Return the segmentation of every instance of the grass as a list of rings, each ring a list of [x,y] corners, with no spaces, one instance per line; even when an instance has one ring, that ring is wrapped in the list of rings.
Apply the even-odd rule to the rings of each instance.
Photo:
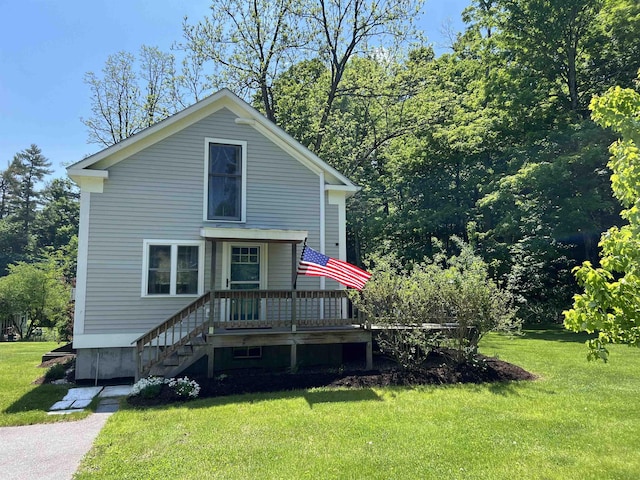
[[[86,417],[89,413],[75,413],[71,415],[47,415],[48,409],[57,401],[61,400],[68,390],[69,386],[48,384],[35,386],[32,382],[46,373],[46,369],[36,367],[41,363],[41,355],[59,346],[54,342],[2,342],[0,346],[0,427],[24,425],[39,423],[51,423],[60,421],[75,420]]]
[[[111,417],[77,472],[77,479],[124,478],[227,478],[314,478],[537,479],[635,479],[640,471],[640,417],[637,401],[640,391],[640,350],[623,347],[612,348],[610,364],[586,363],[584,337],[557,330],[536,330],[517,340],[494,335],[483,340],[482,351],[520,365],[542,377],[537,381],[508,384],[468,385],[350,390],[321,389],[198,400],[184,404],[147,409],[126,408]]]

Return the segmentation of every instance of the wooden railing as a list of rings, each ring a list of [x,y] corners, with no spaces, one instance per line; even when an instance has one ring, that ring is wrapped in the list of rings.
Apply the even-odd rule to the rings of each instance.
[[[364,318],[353,308],[345,290],[225,290],[206,293],[172,316],[140,337],[135,341],[136,347],[137,372],[139,377],[148,375],[152,367],[170,356],[202,334],[214,334],[221,330],[248,329],[286,328],[294,331],[298,328],[323,328],[364,324]]]
[[[211,303],[211,326],[215,329],[296,327],[329,327],[359,324],[361,320],[351,305],[345,290],[301,290],[297,291],[287,290],[226,290],[212,292]]]
[[[205,333],[209,321],[208,307],[212,293],[208,292],[203,295],[169,318],[140,337],[135,341],[136,349],[137,373],[139,377],[148,375],[151,367],[167,358],[196,337]]]

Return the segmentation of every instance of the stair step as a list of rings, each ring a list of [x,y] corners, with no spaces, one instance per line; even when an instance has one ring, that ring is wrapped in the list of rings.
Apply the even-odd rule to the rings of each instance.
[[[157,364],[150,368],[149,375],[151,376],[155,376],[164,377],[165,375],[166,369],[161,364]]]
[[[162,365],[167,366],[176,366],[180,364],[180,360],[178,355],[175,353],[173,354],[162,361]]]
[[[177,353],[178,356],[189,356],[193,354],[193,347],[190,345],[185,345],[178,348]]]
[[[190,340],[191,345],[205,345],[206,343],[205,339],[201,336],[197,336]]]

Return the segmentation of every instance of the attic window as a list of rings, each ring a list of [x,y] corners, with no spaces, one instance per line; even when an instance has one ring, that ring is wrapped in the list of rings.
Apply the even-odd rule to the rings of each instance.
[[[246,142],[207,139],[207,177],[206,220],[239,221],[244,221],[244,200],[246,180]]]

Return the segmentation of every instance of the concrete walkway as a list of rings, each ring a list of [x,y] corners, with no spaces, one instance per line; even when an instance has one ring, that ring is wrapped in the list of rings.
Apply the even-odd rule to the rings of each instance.
[[[28,479],[51,480],[62,480],[71,479],[81,460],[90,449],[96,437],[112,413],[95,413],[82,420],[76,421],[13,427],[0,427],[0,478],[7,480],[24,480]]]
[[[91,398],[100,393],[101,401],[93,414],[83,420],[45,424],[0,428],[0,480],[64,480],[71,479],[85,454],[89,451],[95,439],[111,414],[118,410],[119,398],[130,392],[131,386],[93,388]],[[69,399],[72,403],[84,397],[83,393],[88,392],[90,388],[70,390]],[[58,409],[49,413],[59,414],[82,410],[64,406],[65,410]]]

